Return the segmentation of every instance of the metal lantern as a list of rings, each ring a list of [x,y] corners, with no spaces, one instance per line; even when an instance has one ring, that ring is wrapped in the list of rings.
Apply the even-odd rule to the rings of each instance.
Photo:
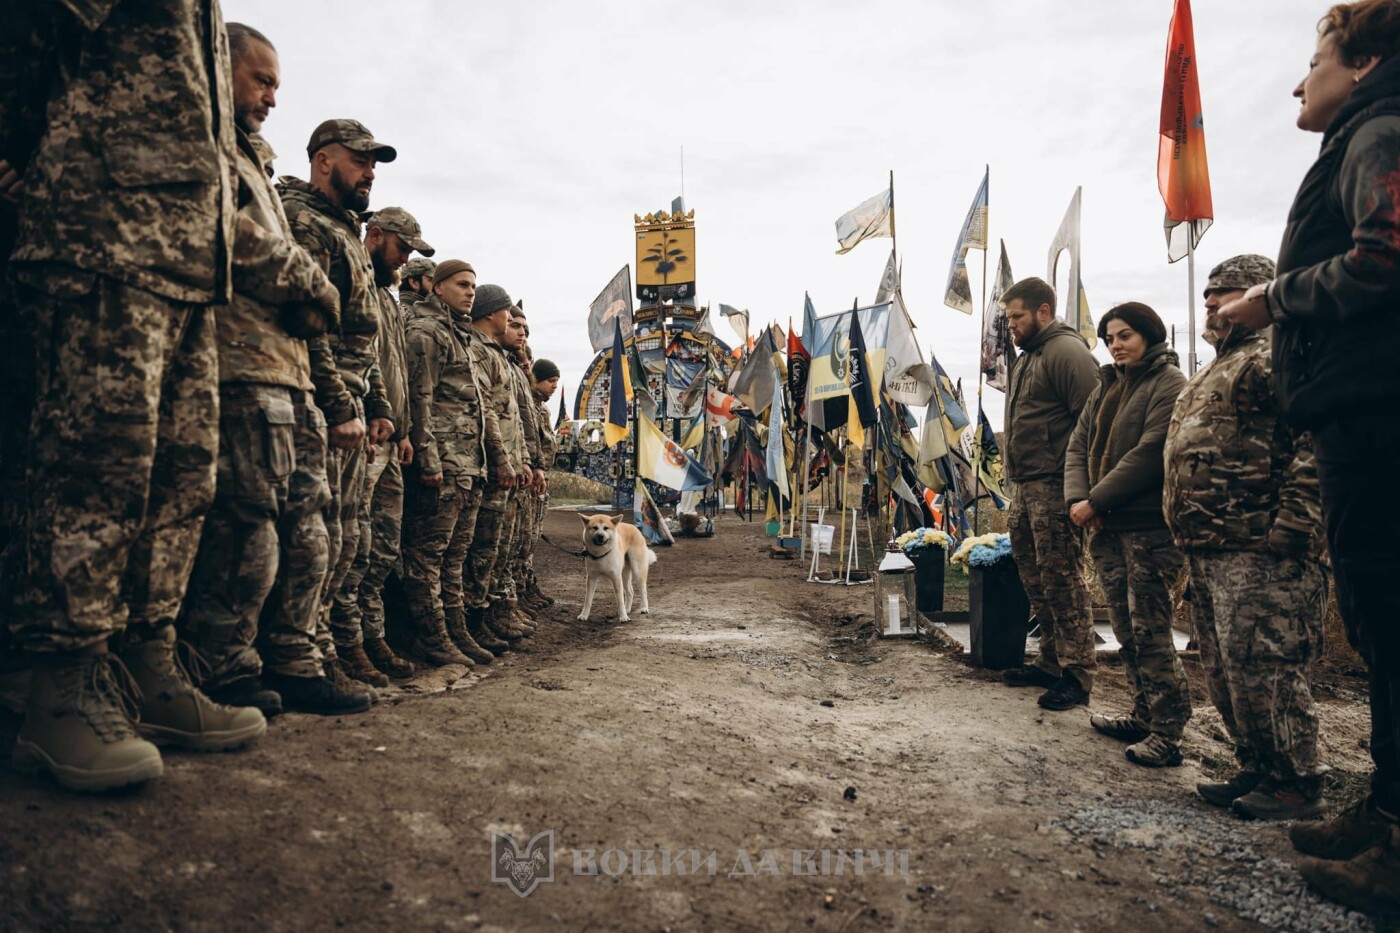
[[[885,553],[874,575],[874,606],[877,629],[881,637],[912,637],[919,633],[916,587],[914,565],[901,550],[893,550]]]

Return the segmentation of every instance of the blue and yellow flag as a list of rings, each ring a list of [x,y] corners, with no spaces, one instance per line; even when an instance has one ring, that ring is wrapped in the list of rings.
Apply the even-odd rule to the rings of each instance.
[[[604,426],[604,438],[608,447],[614,446],[628,436],[628,403],[633,399],[633,392],[620,323],[614,318],[614,338],[612,355],[610,365],[610,390],[607,420]]]

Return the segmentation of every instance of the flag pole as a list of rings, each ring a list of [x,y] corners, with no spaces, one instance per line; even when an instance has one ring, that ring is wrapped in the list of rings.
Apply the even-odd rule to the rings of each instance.
[[[1188,275],[1188,362],[1189,376],[1194,376],[1197,371],[1198,361],[1196,347],[1196,315],[1195,258],[1193,221],[1187,221]]]
[[[977,396],[978,404],[978,414],[977,423],[973,428],[973,465],[974,482],[972,502],[974,509],[974,535],[980,534],[980,525],[981,509],[979,502],[980,486],[980,468],[979,459],[980,449],[978,432],[981,428],[983,412],[983,397],[984,375],[981,357],[981,343],[979,339]],[[991,240],[988,230],[983,251],[981,298],[981,327],[982,339],[985,340],[987,305],[988,256]],[[990,191],[989,164],[985,166],[985,173],[988,180],[987,211],[989,220]]]

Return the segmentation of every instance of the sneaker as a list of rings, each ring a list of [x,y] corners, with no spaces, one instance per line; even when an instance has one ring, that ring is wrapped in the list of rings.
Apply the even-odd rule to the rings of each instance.
[[[1158,733],[1151,733],[1143,740],[1126,748],[1125,757],[1134,763],[1149,767],[1175,767],[1181,765],[1183,760],[1179,743]]]
[[[1367,797],[1348,808],[1330,820],[1313,823],[1300,823],[1289,828],[1289,837],[1295,849],[1303,854],[1326,860],[1344,860],[1351,859],[1384,839],[1394,821],[1377,812],[1371,798]]]
[[[194,686],[186,668],[176,657],[176,631],[167,625],[153,637],[128,643],[120,653],[139,691],[140,705],[136,728],[141,736],[158,745],[168,745],[191,751],[227,751],[236,749],[263,736],[267,728],[266,718],[258,708],[226,706],[215,702]]]
[[[159,778],[163,773],[163,763],[157,746],[139,736],[131,722],[138,709],[129,675],[104,645],[82,656],[64,655],[38,657],[33,669],[25,718],[12,752],[13,767],[24,773],[48,772],[61,787],[78,792],[103,792]]]
[[[1229,807],[1235,800],[1248,794],[1256,788],[1262,780],[1262,774],[1251,770],[1241,770],[1228,780],[1223,782],[1201,782],[1196,785],[1197,793],[1210,804],[1221,807]]]
[[[1109,715],[1096,713],[1090,717],[1091,726],[1100,733],[1124,742],[1137,742],[1147,737],[1151,730],[1132,714]]]
[[[1087,705],[1089,701],[1089,694],[1074,677],[1065,676],[1060,678],[1043,694],[1038,698],[1038,705],[1046,709],[1058,711],[1066,711],[1080,705]]]
[[[1001,676],[1005,684],[1016,687],[1035,687],[1048,688],[1052,687],[1058,682],[1058,678],[1036,667],[1029,665],[1025,665],[1020,667],[1003,670]]]
[[[366,712],[371,707],[370,695],[362,690],[347,691],[340,688],[328,677],[305,677],[265,673],[265,677],[281,696],[284,709],[290,712],[302,712],[319,715],[340,715]]]
[[[201,687],[206,696],[218,704],[234,707],[249,707],[256,708],[269,718],[280,714],[283,709],[280,694],[267,688],[257,676],[239,678],[222,685],[210,686],[206,684]]]
[[[1304,859],[1299,864],[1300,875],[1315,892],[1330,900],[1373,917],[1400,917],[1400,824],[1388,824],[1378,841],[1347,861]]]
[[[1326,811],[1326,804],[1321,792],[1321,780],[1284,782],[1264,779],[1255,789],[1233,801],[1230,807],[1234,813],[1246,819],[1271,820],[1310,820],[1320,816]]]

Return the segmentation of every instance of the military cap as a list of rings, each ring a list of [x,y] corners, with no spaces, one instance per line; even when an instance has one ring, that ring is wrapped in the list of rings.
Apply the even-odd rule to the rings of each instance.
[[[331,119],[323,122],[314,130],[308,143],[307,152],[309,157],[326,145],[337,143],[355,151],[372,154],[378,162],[393,162],[398,155],[395,149],[375,139],[367,128],[360,122],[348,119]]]
[[[1245,289],[1271,281],[1276,275],[1275,262],[1265,256],[1254,254],[1242,254],[1223,261],[1211,270],[1203,292],[1208,295],[1211,291]]]
[[[509,294],[502,286],[491,284],[480,285],[476,290],[471,313],[474,320],[488,316],[503,309],[512,308],[514,303]]]
[[[553,361],[541,358],[534,361],[532,369],[534,380],[538,382],[543,381],[560,376],[560,369]]]
[[[403,266],[402,278],[406,279],[426,276],[432,278],[437,265],[433,260],[425,258],[414,258]]]
[[[421,238],[421,227],[418,221],[405,209],[398,207],[386,207],[377,210],[366,216],[365,220],[368,226],[375,226],[385,231],[397,234],[411,247],[424,256],[433,256],[436,250]]]

